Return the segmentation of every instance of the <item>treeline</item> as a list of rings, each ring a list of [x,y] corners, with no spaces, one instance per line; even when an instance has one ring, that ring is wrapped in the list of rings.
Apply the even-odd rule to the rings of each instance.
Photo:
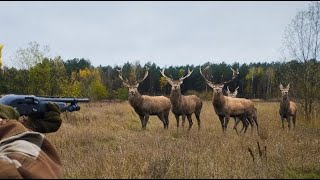
[[[52,96],[65,96],[88,97],[94,100],[108,100],[119,99],[124,100],[128,98],[128,89],[124,87],[120,78],[118,70],[122,68],[123,76],[131,82],[143,78],[145,72],[145,68],[148,67],[149,71],[148,77],[140,84],[139,89],[141,94],[154,95],[169,95],[171,87],[161,75],[159,71],[165,67],[159,67],[155,63],[149,62],[141,65],[139,61],[132,63],[127,62],[121,66],[104,66],[94,67],[89,60],[77,58],[65,61],[59,57],[54,58],[45,58],[40,62],[28,69],[7,68],[4,73],[0,75],[0,94],[7,94],[11,93],[18,94],[28,94]],[[213,62],[208,62],[201,65],[203,72],[205,67],[210,66],[206,71],[213,82],[218,83],[230,80],[232,76],[231,68],[239,70],[239,75],[236,79],[225,86],[225,90],[229,86],[230,91],[234,91],[235,88],[239,86],[238,93],[238,97],[251,98],[255,98],[268,100],[281,97],[279,86],[280,82],[284,85],[291,83],[291,88],[290,92],[293,98],[300,98],[304,96],[297,91],[299,80],[294,77],[299,76],[300,69],[304,69],[305,64],[294,60],[287,62],[257,63],[243,64],[235,63],[231,65],[224,62],[217,63]],[[208,100],[212,98],[212,92],[211,88],[207,86],[199,71],[200,65],[187,65],[183,66],[174,66],[166,67],[165,74],[169,77],[177,79],[186,74],[189,68],[193,71],[192,75],[184,80],[181,88],[183,94],[196,94],[203,98]],[[311,85],[317,87],[319,86],[318,80],[320,76],[319,69],[320,65],[319,61],[314,60],[310,60],[313,69],[307,71],[314,74]],[[320,98],[317,94],[316,99]]]

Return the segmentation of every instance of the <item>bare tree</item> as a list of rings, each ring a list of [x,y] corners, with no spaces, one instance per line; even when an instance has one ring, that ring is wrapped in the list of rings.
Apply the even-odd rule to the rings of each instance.
[[[47,54],[50,50],[48,45],[44,46],[41,48],[39,43],[34,41],[33,42],[29,42],[28,45],[30,47],[24,48],[19,48],[15,53],[12,58],[12,62],[19,68],[24,69],[29,69],[38,63],[41,63],[46,56],[47,58]]]
[[[302,106],[305,117],[305,119],[310,120],[312,119],[312,111],[314,107],[315,100],[317,97],[317,90],[320,85],[320,81],[318,81],[320,74],[317,66],[319,66],[317,60],[319,56],[320,30],[320,2],[311,2],[307,10],[299,11],[285,30],[284,41],[283,43],[287,51],[290,58],[298,61],[302,67],[300,74],[294,71],[289,69],[287,74],[292,78],[290,81],[296,81],[295,85],[298,85],[294,89],[293,94],[298,96],[300,100],[298,101]]]

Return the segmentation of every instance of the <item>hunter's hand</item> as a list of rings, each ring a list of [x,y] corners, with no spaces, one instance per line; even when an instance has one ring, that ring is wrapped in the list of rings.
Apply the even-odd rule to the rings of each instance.
[[[19,112],[14,109],[13,107],[6,105],[0,104],[0,118],[3,119],[14,119],[18,120],[20,116]]]
[[[61,113],[59,108],[57,104],[49,102],[48,105],[49,112],[46,112],[43,117],[35,117],[29,116],[26,125],[27,126],[34,131],[42,133],[48,133],[55,132],[60,128],[62,121],[61,117],[60,116]]]

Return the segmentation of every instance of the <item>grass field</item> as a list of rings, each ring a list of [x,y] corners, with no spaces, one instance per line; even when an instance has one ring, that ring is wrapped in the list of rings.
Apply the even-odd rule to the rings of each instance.
[[[81,111],[62,114],[64,122],[58,132],[46,135],[56,145],[65,169],[65,178],[175,178],[298,178],[320,178],[320,125],[312,125],[304,121],[301,115],[302,111],[298,112],[297,125],[296,129],[289,131],[286,123],[283,131],[278,111],[279,104],[274,102],[254,102],[258,110],[258,120],[260,127],[260,136],[257,135],[256,127],[252,132],[250,127],[246,134],[238,134],[232,128],[235,120],[230,119],[227,132],[223,133],[219,121],[210,101],[205,101],[201,114],[202,129],[198,130],[196,119],[192,116],[194,124],[191,130],[187,131],[188,123],[187,119],[185,129],[177,129],[175,119],[171,111],[169,118],[170,122],[169,129],[165,130],[161,121],[155,116],[151,116],[146,130],[142,130],[140,120],[128,102],[114,103],[95,103],[81,104]],[[237,129],[241,129],[241,123]]]

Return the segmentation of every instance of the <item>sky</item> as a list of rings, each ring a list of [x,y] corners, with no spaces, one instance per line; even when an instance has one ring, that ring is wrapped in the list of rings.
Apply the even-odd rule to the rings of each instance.
[[[299,10],[304,10],[308,7],[309,1],[182,1],[47,1],[19,1],[0,1],[0,44],[4,45],[2,52],[4,66],[14,66],[13,56],[19,48],[28,48],[28,42],[38,42],[42,47],[49,46],[50,50],[47,56],[51,57],[60,56],[64,60],[76,58],[84,58],[89,60],[93,66],[111,66],[122,65],[127,62],[133,63],[138,61],[142,65],[148,62],[154,63],[161,67],[169,66],[200,65],[207,62],[232,64],[236,62],[242,63],[282,61],[281,49],[285,29]]]

